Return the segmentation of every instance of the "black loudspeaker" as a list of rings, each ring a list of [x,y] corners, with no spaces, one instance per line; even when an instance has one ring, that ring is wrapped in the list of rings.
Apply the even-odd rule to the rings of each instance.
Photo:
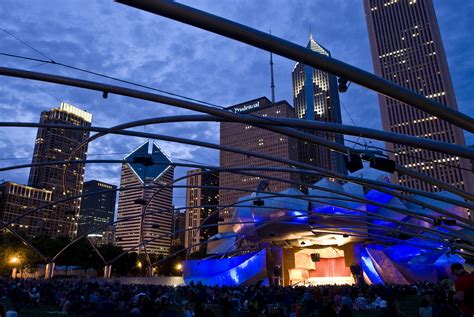
[[[274,266],[273,269],[273,274],[276,278],[277,277],[281,276],[282,272],[282,270],[280,266]]]
[[[359,276],[361,273],[361,267],[358,265],[351,265],[350,267],[351,273],[355,276]]]
[[[320,260],[320,254],[318,253],[313,253],[312,252],[311,257],[312,262],[319,262]]]
[[[376,157],[375,157],[370,160],[370,167],[379,170],[384,171],[389,173],[393,173],[395,170],[395,161],[384,158]]]
[[[359,170],[363,168],[362,160],[358,154],[349,154],[344,156],[345,165],[347,169],[348,170],[352,173]]]

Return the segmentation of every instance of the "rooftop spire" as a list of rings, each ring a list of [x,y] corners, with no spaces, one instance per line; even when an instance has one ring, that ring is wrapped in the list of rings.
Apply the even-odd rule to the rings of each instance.
[[[271,79],[271,99],[272,103],[275,103],[275,91],[274,78],[273,63],[272,52],[270,52],[270,61]],[[271,34],[271,29],[270,31],[270,36]]]

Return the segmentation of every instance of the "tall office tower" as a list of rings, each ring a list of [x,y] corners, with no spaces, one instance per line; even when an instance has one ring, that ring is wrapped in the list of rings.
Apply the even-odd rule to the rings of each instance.
[[[107,225],[113,222],[115,213],[116,193],[117,186],[98,181],[99,180],[92,180],[84,183],[83,192],[84,196],[81,201],[81,205],[79,221],[79,234],[90,233],[88,238],[92,238],[99,244],[109,244],[113,242],[113,225]],[[98,231],[91,232],[96,229]]]
[[[329,122],[342,123],[337,79],[336,76],[297,62],[292,73],[293,90],[295,113],[295,117],[310,120],[315,120]],[[326,148],[303,141],[299,141],[299,161],[328,170],[344,174],[347,173],[344,163],[344,158],[342,154],[330,150]],[[330,56],[330,52],[314,40],[311,34],[310,39],[308,43],[307,48],[324,55]],[[344,144],[344,140],[342,135],[326,133],[315,133],[308,131],[308,132],[337,143]],[[311,184],[319,180],[322,177],[307,175],[303,175],[302,181]]]
[[[85,164],[71,164],[67,171],[65,179],[65,189],[63,185],[63,164],[56,165],[38,166],[31,168],[28,185],[37,188],[53,191],[52,201],[57,201],[67,197],[76,196],[82,194]],[[67,160],[74,149],[89,136],[89,131],[79,130],[72,130],[61,128],[39,128],[37,134],[32,162],[36,163],[52,161],[62,161]],[[77,233],[78,219],[81,199],[79,198],[67,202],[55,204],[48,220],[53,230],[48,230],[54,235],[66,235],[73,238]],[[63,102],[60,107],[41,112],[40,123],[68,125],[90,127],[93,115],[85,111]],[[73,160],[85,160],[87,155],[87,145],[74,154]]]
[[[129,162],[122,165],[121,178],[118,207],[117,222],[115,232],[115,244],[131,252],[141,252],[145,249],[140,245],[143,241],[148,241],[146,244],[147,252],[168,255],[171,243],[172,221],[172,202],[173,188],[168,186],[172,183],[174,175],[174,167],[170,165],[171,161],[156,144],[149,141],[140,146],[124,158]],[[155,164],[141,163],[145,159],[151,158]],[[148,206],[145,211],[146,203]]]
[[[219,215],[218,216],[219,194],[219,173],[214,171],[202,174],[203,169],[195,169],[187,172],[186,206],[185,219],[185,229],[196,228],[203,224],[203,228],[190,230],[185,231],[185,248],[195,245],[189,252],[196,252],[202,249],[207,249],[207,244],[199,244],[206,241],[211,237],[219,232],[217,227]]]
[[[457,111],[457,104],[432,0],[365,0],[364,5],[375,73],[384,78],[441,103]],[[384,130],[461,145],[465,145],[463,132],[458,128],[432,115],[385,96],[379,95],[379,102]],[[399,164],[418,171],[465,190],[473,191],[472,174],[458,167],[468,168],[469,162],[458,157],[391,143],[386,143],[389,156]],[[427,191],[438,191],[434,186],[403,175],[392,175],[392,182]]]
[[[179,247],[184,247],[185,231],[184,232],[185,226],[185,213],[182,212],[178,209],[174,209],[173,207],[173,216],[172,233],[173,231],[172,237],[172,241],[171,245],[176,247],[181,246]]]
[[[0,183],[0,220],[2,224],[10,222],[19,216],[27,212],[52,202],[52,191],[34,188],[12,182]],[[32,238],[39,235],[56,235],[56,227],[52,224],[55,220],[51,220],[51,208],[46,208],[35,212],[18,220],[13,222],[10,226],[11,229],[25,237]]]
[[[251,126],[247,124],[239,123],[221,122],[220,127],[220,144],[252,152],[270,155],[280,158],[294,160],[298,159],[297,143],[295,139],[273,132]],[[224,207],[220,210],[220,216],[226,223],[232,219],[234,209],[232,205],[236,203],[239,197],[249,195],[248,191],[229,190],[224,188],[232,188],[248,190],[254,190],[263,178],[230,173],[220,173],[219,178],[220,189],[219,194],[220,205]],[[227,108],[230,111],[238,113],[250,113],[255,116],[266,117],[289,118],[294,117],[294,109],[285,101],[272,103],[266,97],[262,97]],[[289,168],[285,164],[244,155],[224,151],[220,151],[220,164],[221,168],[240,167],[271,167]],[[300,179],[296,173],[276,172],[259,172],[265,176],[278,177],[290,181],[296,181]],[[291,186],[290,184],[271,180],[269,184],[269,191],[276,192],[283,190]],[[228,230],[223,226],[219,226],[219,233]]]

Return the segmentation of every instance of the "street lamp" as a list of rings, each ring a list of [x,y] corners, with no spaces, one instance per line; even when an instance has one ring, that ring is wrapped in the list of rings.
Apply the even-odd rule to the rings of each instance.
[[[17,270],[17,266],[19,266],[20,262],[21,262],[19,257],[17,256],[12,256],[9,260],[8,262],[12,265],[12,278],[14,279],[16,278]]]
[[[16,256],[14,256],[10,258],[9,263],[13,265],[15,265],[19,263],[20,261],[20,259]]]

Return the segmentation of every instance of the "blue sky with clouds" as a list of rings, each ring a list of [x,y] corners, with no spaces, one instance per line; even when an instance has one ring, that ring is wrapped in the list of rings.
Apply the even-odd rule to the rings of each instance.
[[[49,0],[35,1],[1,0],[0,5],[0,27],[17,36],[55,61],[76,66],[217,104],[227,106],[270,94],[269,56],[267,52],[185,25],[106,0]],[[190,1],[184,3],[263,31],[271,30],[274,35],[302,45],[307,45],[310,26],[316,40],[330,50],[333,57],[367,70],[372,71],[371,59],[362,2],[358,0],[320,0],[306,1],[294,0]],[[112,95],[104,100],[99,93],[62,86],[0,76],[0,121],[38,122],[40,111],[58,106],[60,101],[65,101],[94,113],[93,124],[99,126],[111,126],[137,119],[191,113],[186,110]],[[474,28],[474,1],[456,0],[434,0],[460,111],[474,116],[474,38],[470,33]],[[349,91],[341,96],[343,104],[343,122],[381,129],[380,118],[376,94],[352,84]],[[0,166],[27,162],[32,155],[36,129],[24,129],[0,128]],[[218,143],[219,132],[218,123],[180,123],[144,127],[138,130]],[[107,136],[92,143],[89,148],[90,157],[119,158],[142,143],[143,139],[115,136]],[[218,151],[158,141],[165,152],[174,160],[191,160],[218,165]],[[0,66],[27,69],[116,84],[109,80],[53,65],[47,65],[0,56]],[[295,62],[275,55],[276,99],[285,99],[292,103],[291,72]],[[87,165],[86,179],[97,179],[119,184],[120,165]],[[39,54],[0,30],[0,52],[42,58]],[[0,173],[0,178],[25,183],[29,171],[25,169]],[[175,192],[175,203],[182,206],[184,191]],[[466,135],[468,144],[474,144],[474,136]],[[176,175],[182,175],[186,170],[177,168]]]

